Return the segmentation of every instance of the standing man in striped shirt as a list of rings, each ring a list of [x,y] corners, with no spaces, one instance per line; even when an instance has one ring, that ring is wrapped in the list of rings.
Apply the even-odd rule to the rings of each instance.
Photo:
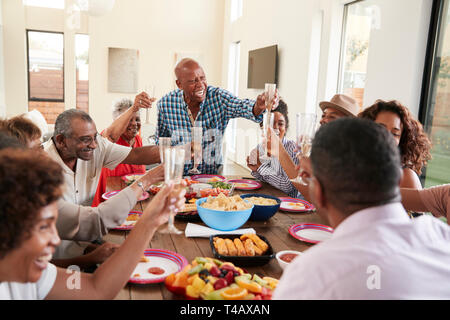
[[[195,60],[187,58],[180,61],[175,68],[176,82],[178,88],[161,98],[157,105],[158,111],[157,129],[156,134],[158,145],[160,137],[172,137],[172,145],[179,145],[191,143],[191,130],[193,126],[201,126],[203,130],[203,159],[198,168],[202,174],[213,174],[220,173],[222,166],[222,146],[223,134],[230,119],[241,117],[257,122],[262,122],[262,115],[265,110],[265,99],[263,93],[259,95],[256,100],[240,99],[234,96],[226,90],[208,85],[205,74],[201,66]],[[193,166],[193,162],[185,163],[184,174],[186,175]],[[279,94],[275,95],[274,109],[277,105]]]

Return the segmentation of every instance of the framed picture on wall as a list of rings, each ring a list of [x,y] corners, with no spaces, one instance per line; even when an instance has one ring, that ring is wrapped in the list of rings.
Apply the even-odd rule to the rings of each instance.
[[[108,92],[129,93],[136,93],[138,89],[139,55],[139,51],[135,49],[113,48],[108,48]]]

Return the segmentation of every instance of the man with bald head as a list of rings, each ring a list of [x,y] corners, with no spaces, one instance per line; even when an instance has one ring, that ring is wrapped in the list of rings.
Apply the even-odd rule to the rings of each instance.
[[[208,174],[218,173],[221,169],[222,163],[222,138],[229,120],[240,117],[257,122],[262,122],[262,115],[265,110],[265,101],[264,94],[260,94],[256,100],[244,99],[239,99],[226,90],[208,85],[203,68],[193,59],[187,58],[180,61],[175,68],[176,82],[178,88],[164,96],[158,103],[157,144],[160,137],[172,137],[172,145],[177,145],[190,143],[192,127],[200,125],[203,129],[203,161],[197,168],[201,173]],[[193,162],[185,164],[184,170],[185,176],[193,166]],[[275,100],[274,107],[278,104]]]

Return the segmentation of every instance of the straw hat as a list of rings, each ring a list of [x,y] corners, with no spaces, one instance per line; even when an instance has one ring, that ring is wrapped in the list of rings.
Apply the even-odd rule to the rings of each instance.
[[[342,94],[335,94],[329,102],[327,101],[323,101],[319,103],[320,108],[321,108],[323,112],[326,108],[330,107],[338,110],[344,113],[349,116],[353,116],[356,117],[359,112],[359,106],[356,100],[349,96]]]

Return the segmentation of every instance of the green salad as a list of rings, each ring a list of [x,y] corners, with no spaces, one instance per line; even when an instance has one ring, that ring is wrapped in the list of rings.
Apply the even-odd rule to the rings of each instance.
[[[222,181],[218,181],[214,182],[208,182],[208,184],[212,185],[213,189],[214,188],[231,189],[231,184],[226,183]]]

